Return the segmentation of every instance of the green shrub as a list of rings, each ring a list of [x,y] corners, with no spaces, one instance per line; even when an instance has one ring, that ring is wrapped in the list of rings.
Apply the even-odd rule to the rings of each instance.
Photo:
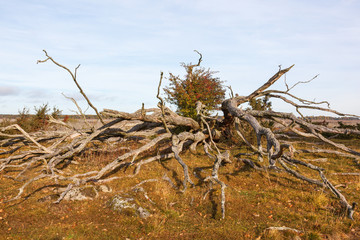
[[[49,118],[48,117],[50,109],[48,105],[48,103],[47,103],[40,106],[34,106],[35,114],[33,115],[30,114],[30,110],[26,107],[25,107],[21,110],[18,111],[19,115],[17,119],[16,123],[27,132],[31,132],[41,130],[45,130],[49,124],[48,120]],[[52,117],[57,118],[61,115],[61,110],[55,107],[53,107],[53,111],[51,114]]]

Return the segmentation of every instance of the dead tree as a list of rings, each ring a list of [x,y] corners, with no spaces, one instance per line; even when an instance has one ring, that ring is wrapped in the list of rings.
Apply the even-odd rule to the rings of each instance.
[[[0,159],[0,174],[4,174],[11,169],[18,169],[18,175],[10,177],[23,183],[16,196],[9,198],[6,202],[20,200],[34,182],[44,179],[67,187],[58,189],[59,196],[53,203],[60,203],[72,189],[90,184],[99,184],[127,177],[136,177],[143,165],[151,162],[169,159],[174,159],[181,165],[183,172],[182,192],[186,191],[187,187],[194,185],[189,168],[182,158],[182,153],[188,150],[195,153],[198,148],[203,148],[207,157],[213,161],[213,172],[202,181],[210,183],[210,188],[215,184],[219,184],[221,188],[221,203],[222,217],[225,218],[226,194],[226,185],[221,179],[219,169],[225,164],[231,164],[230,158],[243,162],[260,171],[284,171],[299,179],[328,189],[341,203],[347,216],[352,219],[355,203],[349,204],[346,198],[325,176],[325,170],[308,162],[297,159],[296,155],[306,150],[297,150],[289,143],[278,139],[279,133],[275,133],[269,128],[263,126],[263,120],[269,120],[276,121],[283,129],[303,138],[316,138],[338,149],[332,153],[350,156],[357,160],[360,156],[359,152],[326,138],[323,134],[349,134],[360,136],[360,131],[328,127],[314,124],[301,117],[297,117],[293,114],[271,111],[247,110],[242,109],[241,105],[259,97],[278,98],[293,106],[302,117],[300,110],[304,108],[330,112],[342,116],[355,116],[348,114],[344,114],[330,109],[328,102],[314,102],[294,96],[290,92],[298,83],[290,87],[286,84],[287,91],[268,90],[274,83],[290,70],[293,66],[278,71],[264,84],[248,96],[233,96],[222,103],[223,118],[213,118],[204,114],[202,103],[197,102],[198,121],[177,114],[165,106],[160,94],[162,74],[160,80],[157,96],[159,100],[158,108],[141,109],[133,113],[129,113],[106,109],[99,113],[86,96],[76,81],[76,67],[74,75],[69,69],[58,63],[44,51],[47,58],[39,62],[50,60],[58,66],[68,71],[88,103],[95,111],[104,126],[94,129],[89,128],[78,129],[70,124],[59,120],[51,119],[51,123],[63,126],[62,131],[27,133],[17,125],[6,127],[0,129],[0,145],[3,150],[0,154],[5,157]],[[74,164],[73,158],[85,151],[89,143],[99,140],[104,141],[113,138],[129,139],[136,137],[140,137],[145,140],[139,148],[121,154],[99,170],[91,170],[81,173],[70,173],[65,171],[67,165]],[[267,157],[268,163],[260,162],[255,162],[249,158],[234,157],[230,151],[220,149],[214,140],[215,136],[225,132],[224,129],[230,129],[238,134],[248,147],[251,152],[243,156],[257,155],[259,160]],[[257,140],[255,146],[248,141],[239,127],[239,122],[245,122],[251,126]],[[304,175],[297,171],[297,165],[318,173],[319,177],[314,179]],[[134,173],[124,176],[117,175],[117,170],[125,166],[135,168]],[[159,145],[167,146],[160,151],[151,156],[144,154]],[[307,150],[316,151],[331,152],[325,149]],[[201,53],[199,61],[194,67],[199,66],[202,58]],[[20,133],[9,132],[10,129],[16,130]],[[105,123],[104,118],[113,120]],[[216,124],[209,123],[216,120]]]

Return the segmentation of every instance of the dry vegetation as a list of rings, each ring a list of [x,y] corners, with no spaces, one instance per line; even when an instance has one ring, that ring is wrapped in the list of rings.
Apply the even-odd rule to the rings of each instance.
[[[328,191],[297,179],[284,172],[280,173],[271,171],[257,171],[242,162],[235,162],[220,169],[219,175],[228,186],[226,194],[227,217],[222,221],[220,205],[221,191],[218,187],[209,192],[209,187],[202,180],[211,173],[212,162],[200,152],[196,155],[186,152],[183,157],[194,177],[194,172],[199,178],[193,177],[195,186],[184,193],[172,188],[167,181],[161,181],[165,173],[178,186],[182,185],[183,170],[175,160],[157,161],[143,166],[137,178],[124,177],[133,173],[134,168],[122,169],[115,175],[125,178],[107,183],[114,191],[110,193],[103,193],[93,200],[83,201],[63,201],[59,204],[53,204],[49,201],[40,201],[58,186],[46,181],[40,181],[32,186],[22,200],[16,203],[2,204],[0,212],[0,238],[7,239],[155,239],[293,239],[298,235],[302,239],[358,239],[360,235],[359,213],[355,213],[353,221],[343,216],[337,199],[333,198]],[[327,161],[317,161],[317,165],[328,169],[329,178],[337,185],[342,184],[340,188],[343,194],[353,201],[359,202],[360,176],[332,175],[332,173],[351,172],[358,168],[352,158],[343,157],[321,154],[302,154],[309,161],[322,159]],[[158,179],[158,181],[145,183],[143,187],[154,204],[138,193],[138,199],[151,212],[151,216],[145,219],[111,210],[108,204],[113,196],[147,179]],[[123,152],[99,153],[89,150],[74,159],[80,164],[68,166],[67,172],[84,172],[90,169],[98,169],[110,162]],[[15,176],[18,172],[9,170],[1,176],[0,192],[2,200],[16,195],[23,182],[16,182],[4,176]],[[302,232],[268,230],[269,227],[281,227],[283,226],[296,229]],[[360,150],[360,144],[350,140],[344,140],[355,148]],[[135,149],[139,143],[132,141],[125,146]],[[243,147],[231,150],[235,153],[246,151]],[[305,146],[298,145],[299,149]]]
[[[293,115],[265,110],[244,110],[237,106],[263,96],[279,98],[295,106],[298,111],[305,107],[341,114],[328,108],[319,107],[320,104],[294,97],[289,92],[296,84],[284,92],[267,89],[292,67],[280,70],[261,87],[248,96],[235,96],[222,102],[224,117],[215,119],[206,115],[201,104],[197,104],[197,120],[180,116],[164,106],[158,91],[159,108],[149,109],[143,108],[133,114],[104,109],[100,114],[82,91],[76,80],[76,74],[56,62],[45,52],[47,59],[39,62],[51,61],[69,72],[78,87],[99,117],[98,127],[94,127],[86,118],[63,121],[53,118],[46,118],[46,127],[36,131],[28,131],[13,122],[2,123],[0,144],[0,238],[7,239],[360,239],[359,215],[353,202],[359,202],[360,175],[359,171],[360,145],[358,137],[360,133],[357,129],[336,128],[315,124]],[[134,199],[134,203],[147,210],[150,216],[141,217],[132,209],[117,211],[113,208],[114,199],[119,195]],[[87,200],[75,201],[73,197],[86,196]],[[289,101],[287,97],[295,98],[300,104]],[[270,125],[271,120],[277,125]]]

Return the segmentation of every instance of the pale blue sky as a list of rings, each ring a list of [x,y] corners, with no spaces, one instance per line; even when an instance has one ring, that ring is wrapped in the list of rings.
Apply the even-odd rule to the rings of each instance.
[[[31,108],[48,102],[51,107],[55,105],[66,113],[76,107],[60,93],[77,98],[82,106],[86,106],[71,78],[66,72],[51,63],[36,64],[37,59],[45,59],[42,49],[46,49],[53,58],[72,69],[81,64],[78,74],[78,81],[98,109],[108,108],[130,112],[139,109],[144,101],[146,107],[155,107],[157,103],[156,94],[160,71],[164,71],[166,77],[169,72],[179,75],[185,74],[179,62],[197,62],[198,55],[192,51],[197,48],[204,56],[202,66],[220,72],[216,74],[241,95],[247,95],[266,81],[277,71],[280,64],[284,68],[296,64],[287,75],[287,80],[290,85],[300,81],[305,81],[320,73],[318,78],[310,84],[298,86],[293,92],[299,96],[313,100],[328,100],[333,108],[345,112],[360,115],[360,1],[356,0],[274,0],[270,1],[260,0],[243,1],[239,0],[148,0],[97,0],[46,0],[0,0],[0,113],[16,113],[25,106]],[[293,111],[283,104],[274,102],[274,110]],[[285,89],[281,79],[274,87]],[[310,115],[316,112],[304,112]]]

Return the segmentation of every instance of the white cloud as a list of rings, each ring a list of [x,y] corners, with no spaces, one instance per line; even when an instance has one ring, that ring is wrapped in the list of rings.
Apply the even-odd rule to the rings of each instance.
[[[155,106],[157,101],[155,97],[160,70],[183,75],[183,70],[179,66],[179,62],[196,62],[197,56],[192,50],[197,49],[203,53],[204,57],[203,65],[220,71],[219,75],[240,94],[247,94],[267,80],[277,69],[279,63],[285,67],[295,63],[295,67],[288,75],[290,81],[305,80],[320,72],[321,78],[307,89],[302,87],[297,90],[300,95],[310,96],[315,94],[319,98],[341,103],[340,108],[345,108],[346,103],[340,99],[355,96],[360,88],[360,70],[358,66],[360,59],[360,6],[358,1],[294,1],[276,0],[271,2],[262,0],[246,1],[226,0],[222,1],[206,0],[146,1],[142,0],[126,1],[89,1],[81,0],[73,1],[16,0],[3,2],[0,11],[0,30],[3,34],[0,38],[0,87],[11,86],[26,91],[48,92],[49,96],[38,94],[38,100],[66,106],[71,105],[61,96],[61,92],[71,93],[77,90],[68,73],[49,62],[37,65],[36,60],[45,58],[41,49],[46,49],[51,56],[72,70],[81,62],[78,74],[79,82],[86,92],[101,106],[132,112],[141,106],[141,102]],[[10,98],[6,102],[7,108],[0,110],[17,112],[17,107]],[[17,100],[31,104],[32,98],[26,94]],[[355,103],[354,107],[360,110],[360,103]],[[351,84],[339,84],[344,80]]]
[[[3,96],[17,95],[21,92],[20,91],[17,87],[9,86],[0,86],[0,97]]]

